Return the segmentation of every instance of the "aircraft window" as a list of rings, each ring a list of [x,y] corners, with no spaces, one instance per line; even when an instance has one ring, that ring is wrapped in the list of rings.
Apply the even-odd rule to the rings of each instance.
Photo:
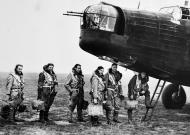
[[[182,13],[180,7],[176,6],[171,6],[173,7],[165,7],[160,9],[160,12],[167,14],[169,14],[173,17],[174,21],[175,19],[176,21],[181,19],[182,15]]]
[[[113,32],[115,27],[116,21],[118,14],[117,10],[111,6],[105,5],[94,5],[89,7],[88,7],[85,12],[86,14],[85,20],[86,22],[86,27],[89,28],[95,29],[99,29],[107,31],[111,31]]]
[[[182,19],[189,19],[190,21],[190,10],[187,8],[181,7],[182,13]]]

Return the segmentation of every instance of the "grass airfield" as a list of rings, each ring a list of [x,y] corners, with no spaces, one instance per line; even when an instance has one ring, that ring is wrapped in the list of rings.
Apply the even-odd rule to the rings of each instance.
[[[120,111],[119,120],[123,122],[121,123],[110,126],[106,124],[106,117],[101,117],[100,119],[101,125],[97,127],[93,127],[90,122],[86,111],[84,111],[84,119],[88,122],[82,123],[78,122],[71,124],[67,122],[67,116],[68,94],[64,88],[63,89],[63,84],[60,84],[58,88],[58,93],[52,106],[50,110],[49,118],[52,120],[48,123],[43,124],[38,122],[38,111],[32,111],[31,113],[25,112],[17,115],[16,117],[25,121],[21,122],[17,122],[17,125],[12,125],[8,123],[2,118],[0,116],[0,135],[19,135],[17,134],[24,135],[65,135],[69,134],[73,135],[77,134],[86,135],[128,135],[126,134],[133,135],[148,135],[152,134],[153,135],[157,134],[172,135],[186,134],[188,129],[190,132],[190,104],[186,104],[182,110],[166,110],[160,102],[158,103],[151,121],[145,122],[141,122],[140,120],[144,115],[146,109],[144,105],[144,97],[139,99],[140,103],[138,110],[134,111],[133,115],[134,120],[134,124],[127,124],[127,110],[121,109]],[[28,98],[32,99],[36,99],[37,95],[37,84],[38,74],[27,73],[29,74],[25,74],[25,81],[26,83],[24,91],[25,95],[24,96],[27,100]],[[6,78],[9,73],[0,73],[0,99],[6,99],[5,92],[6,94],[5,86]],[[85,99],[89,100],[88,92],[90,87],[89,80],[90,76],[86,74],[85,79]],[[58,77],[59,82],[64,82],[66,75],[62,74],[63,75],[59,74]],[[126,88],[126,86],[123,87]]]

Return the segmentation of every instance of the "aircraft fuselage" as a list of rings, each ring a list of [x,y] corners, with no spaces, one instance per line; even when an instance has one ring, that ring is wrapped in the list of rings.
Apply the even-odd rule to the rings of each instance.
[[[114,24],[115,22],[114,28],[112,28],[113,22],[111,22],[108,15],[107,19],[110,26],[104,26],[105,17],[103,18],[102,16],[106,16],[107,9],[105,12],[101,17],[100,15],[99,22],[102,18],[103,22],[98,27],[96,23],[91,25],[87,21],[89,16],[93,16],[95,13],[91,13],[88,10],[90,7],[84,12],[83,19],[83,23],[84,23],[81,27],[80,43],[80,47],[84,50],[98,57],[106,56],[106,57],[114,59],[116,62],[120,62],[125,63],[124,67],[128,68],[135,71],[139,72],[143,71],[148,73],[152,77],[165,80],[174,83],[190,86],[190,80],[189,82],[190,72],[190,32],[188,31],[190,22],[190,20],[186,20],[182,19],[178,21],[172,21],[172,16],[168,14],[158,13],[146,11],[138,10],[130,10],[122,9],[118,7],[111,5],[104,5],[106,6],[110,6],[116,9],[117,13],[113,18],[115,18]]]

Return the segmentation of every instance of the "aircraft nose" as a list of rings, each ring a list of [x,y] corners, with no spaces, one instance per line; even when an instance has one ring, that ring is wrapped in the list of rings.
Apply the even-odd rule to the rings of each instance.
[[[89,29],[82,29],[81,32],[80,40],[79,44],[81,48],[82,49],[87,52],[88,52],[97,56],[118,55],[116,56],[121,55],[122,55],[126,54],[127,46],[128,37],[126,36],[117,35],[117,34],[104,31],[95,30]],[[118,53],[119,51],[119,54]]]
[[[85,30],[81,30],[81,33],[79,45],[80,45],[81,49],[83,49],[83,50],[96,55],[101,55],[105,53],[106,53],[106,49],[107,51],[110,46],[111,46],[109,40],[110,42],[109,36],[110,38],[110,34],[108,33],[103,33],[103,31],[90,30],[84,29]]]

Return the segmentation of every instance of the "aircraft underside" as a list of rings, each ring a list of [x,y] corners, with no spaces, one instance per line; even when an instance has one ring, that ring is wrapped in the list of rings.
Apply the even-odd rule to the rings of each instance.
[[[185,104],[186,100],[186,96],[183,88],[181,87],[182,83],[186,85],[189,85],[188,78],[183,78],[183,75],[180,76],[176,73],[171,71],[175,71],[175,69],[170,70],[170,72],[169,72],[163,68],[167,68],[165,64],[162,69],[162,62],[160,58],[161,57],[153,58],[149,58],[145,55],[141,53],[132,53],[135,52],[139,52],[134,50],[136,49],[131,47],[126,47],[126,45],[127,41],[119,36],[119,37],[116,36],[106,32],[103,37],[98,31],[94,31],[94,33],[90,30],[82,30],[81,32],[80,43],[80,47],[84,50],[94,55],[103,60],[109,61],[113,63],[116,63],[121,66],[134,71],[141,72],[145,72],[150,76],[156,78],[160,80],[163,80],[174,83],[169,85],[169,86],[165,88],[162,96],[163,102],[166,108],[180,108]],[[168,102],[168,97],[170,100],[170,102]],[[158,61],[155,60],[158,59]]]

